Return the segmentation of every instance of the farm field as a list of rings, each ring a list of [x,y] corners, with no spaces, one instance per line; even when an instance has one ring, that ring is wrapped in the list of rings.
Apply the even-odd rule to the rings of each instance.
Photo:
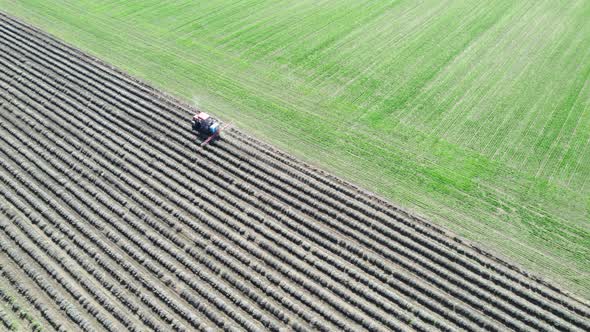
[[[1,8],[173,94],[236,125],[307,162],[367,188],[461,236],[472,241],[589,300],[590,296],[590,94],[590,3],[586,1],[320,1],[86,1],[0,1]]]
[[[590,308],[587,304],[427,222],[414,217],[371,194],[312,167],[234,128],[224,132],[224,138],[201,150],[187,121],[196,110],[9,16],[0,15],[0,260],[0,323],[4,329],[83,331],[167,331],[312,330],[377,331],[406,330],[581,331],[590,329]]]

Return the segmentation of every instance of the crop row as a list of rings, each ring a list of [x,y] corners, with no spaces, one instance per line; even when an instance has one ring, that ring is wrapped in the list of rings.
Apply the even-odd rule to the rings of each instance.
[[[65,210],[63,205],[59,205],[52,197],[37,189],[37,195],[48,206],[55,207],[55,211],[43,209],[43,204],[35,203],[23,188],[5,178],[1,178],[6,185],[12,187],[18,195],[29,203],[32,208],[38,210],[43,217],[29,216],[33,223],[43,225],[43,220],[48,220],[55,228],[51,229],[41,226],[44,232],[50,232],[49,236],[56,235],[58,231],[64,235],[58,243],[61,246],[65,246],[66,237],[79,247],[75,249],[62,248],[69,254],[84,252],[95,262],[107,272],[112,275],[116,282],[107,286],[105,279],[98,279],[102,286],[110,290],[114,288],[115,296],[119,293],[114,285],[118,282],[129,291],[141,298],[142,302],[149,301],[148,306],[155,308],[159,307],[159,304],[154,304],[150,298],[143,293],[141,289],[136,286],[142,284],[142,273],[136,269],[115,252],[111,246],[98,237],[97,233],[91,232],[89,227],[75,218]],[[138,313],[147,325],[157,330],[162,330],[151,319],[149,313]],[[7,195],[6,199],[21,210],[28,209],[17,198]],[[130,303],[126,303],[131,312],[137,313],[138,307]],[[130,280],[121,275],[122,271],[127,271],[136,280]],[[121,267],[114,268],[104,256],[109,257]],[[35,189],[32,183],[28,181],[23,182],[25,188]],[[88,239],[80,238],[77,233],[72,230],[71,226],[73,226]],[[61,192],[58,197],[62,197],[69,201],[72,199]],[[78,205],[74,205],[73,209],[82,209]],[[59,221],[60,217],[68,222],[64,223]],[[112,232],[109,237],[117,239]],[[86,270],[93,274],[93,270]],[[80,266],[87,267],[84,263]],[[127,302],[128,298],[122,298]],[[145,280],[143,284],[148,284]]]
[[[20,271],[18,273],[4,265],[5,266],[0,266],[0,276],[7,281],[7,283],[11,285],[15,291],[26,303],[30,304],[45,321],[46,323],[43,327],[44,330],[51,327],[56,331],[67,331],[63,320],[58,319],[53,307],[42,301],[37,292],[32,290],[31,288],[24,285],[21,278]]]
[[[0,289],[0,301],[5,303],[4,307],[12,312],[17,315],[20,319],[25,321],[26,323],[30,325],[32,331],[36,332],[42,330],[41,324],[37,320],[33,315],[30,309],[22,304],[17,302],[15,297],[9,294],[6,289]],[[15,324],[11,324],[11,328],[16,328]]]

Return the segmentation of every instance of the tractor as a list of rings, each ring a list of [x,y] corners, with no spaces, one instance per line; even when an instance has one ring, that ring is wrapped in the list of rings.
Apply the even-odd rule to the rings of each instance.
[[[222,130],[228,125],[220,129],[220,124],[218,120],[215,119],[208,114],[201,111],[197,111],[192,120],[192,129],[204,140],[201,144],[201,146],[204,146],[214,139],[218,137]]]

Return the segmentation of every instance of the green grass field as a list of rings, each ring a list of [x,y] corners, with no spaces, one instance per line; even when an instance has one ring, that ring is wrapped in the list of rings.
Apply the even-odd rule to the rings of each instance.
[[[590,299],[590,57],[590,1],[460,1],[376,1],[324,0],[271,1],[255,0],[233,1],[20,1],[0,0],[0,8],[33,24],[240,127],[305,160],[359,184],[475,242],[586,299]]]

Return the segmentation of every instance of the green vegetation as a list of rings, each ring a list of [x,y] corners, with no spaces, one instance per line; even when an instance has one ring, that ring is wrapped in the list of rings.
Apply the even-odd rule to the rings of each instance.
[[[38,319],[30,314],[30,308],[26,307],[19,303],[16,296],[8,290],[7,285],[0,279],[0,329],[7,329],[10,331],[22,331],[26,330],[33,331],[43,331],[43,328]]]
[[[316,165],[370,189],[511,260],[585,298],[590,298],[590,136],[590,2],[586,1],[400,1],[267,1],[261,0],[219,1],[20,1],[0,0],[2,10],[17,16],[200,107]]]

